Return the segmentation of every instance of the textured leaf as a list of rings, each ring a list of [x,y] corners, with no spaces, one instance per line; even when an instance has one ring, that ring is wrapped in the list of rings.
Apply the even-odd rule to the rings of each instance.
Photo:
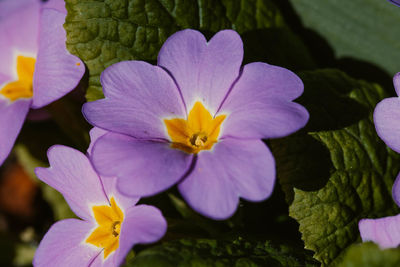
[[[305,27],[315,31],[326,40],[333,49],[337,57],[348,57],[373,63],[388,72],[391,76],[400,70],[400,43],[398,38],[400,35],[400,27],[398,27],[400,19],[400,9],[385,0],[354,0],[348,1],[326,0],[290,0],[291,3],[301,19]]]
[[[366,267],[364,266],[373,267],[396,267],[400,266],[400,249],[391,249],[381,250],[376,244],[368,243],[359,244],[351,246],[346,253],[344,257],[343,262],[338,266],[343,267]]]
[[[324,71],[306,72],[301,76],[305,84],[305,92],[299,101],[310,111],[310,122],[302,132],[287,138],[270,142],[277,161],[278,177],[286,193],[289,202],[293,201],[289,209],[289,214],[299,222],[303,240],[306,248],[315,251],[314,257],[326,265],[337,262],[347,247],[359,239],[357,224],[360,219],[368,217],[372,218],[396,214],[398,210],[391,197],[391,188],[394,180],[400,169],[400,156],[387,148],[376,134],[372,119],[372,112],[377,102],[385,96],[385,92],[380,86],[352,79],[341,72],[333,70],[323,70]]]
[[[163,244],[146,250],[140,253],[125,265],[128,267],[134,267],[138,266],[143,267],[181,267],[185,266],[202,267],[219,267],[246,266],[250,267],[261,266],[274,266],[278,267],[283,266],[291,267],[304,266],[318,266],[311,257],[288,246],[278,246],[274,245],[269,242],[263,243],[248,242],[238,239],[233,242],[227,241],[219,241],[207,239],[183,239],[163,243]]]
[[[312,62],[304,46],[284,25],[282,18],[274,4],[269,0],[242,0],[238,1],[222,0],[199,0],[195,1],[173,0],[105,0],[101,1],[87,0],[66,0],[68,13],[65,26],[67,33],[67,46],[70,51],[81,58],[85,63],[89,71],[89,87],[87,93],[87,100],[95,100],[103,97],[99,78],[102,71],[112,64],[124,60],[143,60],[155,62],[159,50],[164,41],[176,31],[185,28],[192,28],[201,30],[209,37],[214,33],[222,29],[231,28],[236,30],[247,39],[251,40],[255,45],[245,42],[250,59],[261,50],[270,52],[267,56],[269,63],[277,64],[281,60],[284,65],[294,61],[304,67],[311,66]],[[288,53],[283,52],[283,46]],[[261,55],[263,60],[265,55]]]

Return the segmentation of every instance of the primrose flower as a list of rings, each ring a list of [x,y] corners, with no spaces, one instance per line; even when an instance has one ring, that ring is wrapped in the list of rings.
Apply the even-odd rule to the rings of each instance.
[[[382,140],[392,149],[400,154],[400,97],[390,97],[382,100],[376,107],[374,111],[374,121],[377,133]],[[359,230],[363,241],[372,241],[380,245],[380,247],[385,248],[396,247],[400,245],[400,213],[399,215],[375,219],[362,219],[359,223]],[[400,207],[400,175],[399,173],[392,188],[392,195],[396,204]],[[397,73],[393,79],[395,90],[398,96],[400,93],[400,73]]]
[[[269,197],[273,190],[275,178],[275,166],[274,159],[269,149],[260,139],[282,137],[292,133],[303,127],[308,119],[308,113],[302,106],[291,101],[303,93],[303,82],[289,70],[259,62],[251,63],[241,68],[243,56],[243,45],[239,35],[233,30],[221,30],[208,42],[200,32],[193,30],[183,30],[172,35],[161,48],[156,66],[140,61],[129,61],[117,63],[106,69],[101,76],[105,99],[84,104],[83,113],[92,125],[110,131],[98,139],[93,148],[93,164],[102,175],[117,177],[117,189],[124,194],[134,196],[147,196],[156,194],[178,183],[179,191],[192,208],[202,214],[214,219],[224,219],[230,217],[236,209],[240,197],[250,201],[260,201]]]
[[[2,0],[0,4],[0,126],[0,166],[10,152],[30,108],[38,109],[60,98],[75,88],[78,84],[85,71],[84,64],[76,57],[70,54],[66,48],[66,34],[63,27],[66,13],[63,0],[52,0],[45,2],[38,0]]]
[[[48,155],[50,168],[36,168],[36,173],[39,179],[56,189],[62,194],[74,212],[80,219],[66,219],[55,223],[45,235],[36,252],[33,262],[33,266],[118,266],[123,262],[126,255],[135,244],[151,243],[160,239],[166,231],[166,222],[158,208],[146,205],[135,205],[139,199],[122,195],[116,190],[114,178],[103,179],[94,170],[88,157],[78,151],[68,147],[57,145],[49,148]]]

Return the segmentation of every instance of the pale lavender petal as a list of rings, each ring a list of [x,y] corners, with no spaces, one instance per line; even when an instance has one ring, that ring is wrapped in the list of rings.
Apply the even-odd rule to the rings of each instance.
[[[49,8],[57,10],[65,14],[67,14],[67,11],[65,7],[65,1],[63,0],[48,0],[48,1],[44,3],[43,7],[45,8]]]
[[[126,256],[134,245],[139,244],[143,244],[154,243],[163,237],[167,229],[167,223],[162,214],[158,209],[152,206],[144,205],[140,205],[131,208],[125,213],[125,217],[121,227],[119,246],[118,250],[105,261],[103,261],[103,257],[99,257],[94,265],[95,266],[111,266],[109,267],[118,266],[123,263]]]
[[[0,60],[1,58],[0,68],[0,89],[3,83],[12,81],[17,78],[16,67],[16,59],[18,54],[36,57],[38,40],[38,34],[40,5],[40,1],[36,0],[24,0],[20,1],[10,0],[5,1],[0,1]],[[22,16],[24,19],[20,20]]]
[[[275,179],[275,166],[274,159],[270,151],[262,141],[258,140],[225,140],[216,144],[212,152],[204,151],[199,154],[196,165],[194,169],[187,178],[180,183],[178,187],[182,195],[193,209],[206,216],[215,219],[225,219],[230,217],[235,212],[238,202],[239,197],[252,201],[260,201],[265,199],[270,196],[273,190]]]
[[[94,220],[91,208],[94,205],[103,205],[109,203],[98,175],[94,170],[88,158],[79,151],[65,146],[55,145],[48,149],[49,168],[36,168],[35,172],[38,178],[61,193],[64,197],[75,214],[81,218],[89,221]]]
[[[308,120],[309,115],[306,109],[302,106],[291,101],[301,95],[303,91],[303,82],[292,72],[283,68],[262,63],[257,62],[246,65],[243,70],[242,74],[223,104],[218,114],[227,114],[228,116],[222,125],[223,132],[221,138],[228,137],[256,139],[269,138],[276,138],[286,136],[304,127]]]
[[[89,156],[92,154],[92,151],[94,144],[99,138],[109,132],[107,131],[97,127],[93,127],[90,131],[89,133],[90,137],[90,143],[87,152]]]
[[[375,127],[378,135],[389,147],[395,151],[400,153],[400,140],[399,136],[400,130],[400,97],[393,97],[384,99],[380,102],[376,106],[373,114]]]
[[[392,196],[396,204],[400,207],[400,172],[397,176],[392,188]]]
[[[139,197],[130,197],[122,194],[118,191],[116,186],[117,182],[116,177],[110,177],[100,176],[105,192],[108,198],[114,197],[119,206],[126,210],[130,207],[135,205],[139,201]],[[87,151],[88,157],[91,158],[92,151],[94,144],[97,140],[108,132],[108,131],[102,129],[97,127],[93,127],[89,133],[91,142]]]
[[[116,177],[101,177],[104,189],[109,199],[113,196],[119,207],[120,207],[124,210],[126,210],[135,205],[140,199],[141,198],[137,197],[127,196],[120,193],[117,189],[117,181],[118,181]]]
[[[169,37],[160,50],[158,57],[158,65],[166,68],[175,79],[181,91],[188,110],[190,110],[194,103],[200,99],[213,115],[216,112],[221,103],[231,86],[238,77],[243,57],[243,45],[239,35],[235,31],[229,30],[223,30],[214,35],[208,43],[204,37],[200,32],[193,30],[183,30]]]
[[[400,243],[400,213],[399,215],[388,217],[376,219],[364,219],[360,220],[359,225],[359,229],[361,237],[363,242],[372,241],[378,244],[382,249],[388,248],[392,248],[397,247]]]
[[[0,88],[2,88],[4,83],[5,86],[5,83],[12,80],[13,79],[12,76],[10,76],[6,74],[0,73]],[[1,38],[0,40],[0,50],[1,48]]]
[[[69,53],[66,48],[66,33],[63,27],[66,15],[58,11],[51,9],[43,9],[40,22],[39,49],[35,69],[33,88],[34,94],[32,108],[38,108],[43,107],[60,98],[74,89],[80,81],[85,71],[85,67],[82,61],[77,57]]]
[[[268,147],[260,140],[231,140],[233,139],[220,142],[215,148],[215,154],[219,159],[217,165],[221,168],[225,168],[227,174],[235,185],[238,195],[243,198],[250,201],[261,201],[269,197],[272,193],[275,181],[275,161],[273,156]]]
[[[170,148],[170,144],[166,143],[138,140],[125,135],[113,133],[108,133],[96,141],[93,149],[92,160],[97,170],[101,175],[107,176],[115,176],[119,179],[117,186],[119,191],[124,194],[134,196],[147,196],[156,194],[170,187],[180,180],[188,169],[191,162],[192,156],[179,150]]]
[[[0,19],[0,33],[1,39],[7,39],[7,45],[4,44],[0,45],[0,58],[5,58],[9,61],[14,59],[18,53],[27,56],[31,56],[35,57],[37,53],[38,47],[39,21],[41,2],[39,1],[24,1],[27,3],[20,6]],[[4,66],[3,61],[0,68],[0,73],[5,73],[7,74],[14,73],[14,64],[5,66]]]
[[[29,5],[32,3],[36,3],[41,1],[39,0],[0,0],[0,20],[9,15],[22,9],[27,5]]]
[[[400,93],[400,72],[399,72],[395,74],[393,78],[393,82],[396,93],[399,97]]]
[[[32,100],[19,100],[9,104],[8,100],[2,99],[0,97],[0,161],[0,167],[9,154],[20,131],[27,115]]]
[[[0,38],[0,56],[1,60],[0,67],[0,89],[4,86],[6,82],[14,81],[17,77],[16,68],[15,58],[12,51],[11,45],[9,44],[9,40],[6,38]],[[0,21],[0,34],[4,34],[3,26],[2,26]]]
[[[225,170],[219,168],[215,169],[217,159],[210,153],[202,153],[198,158],[195,168],[188,177],[183,180],[178,186],[180,192],[188,204],[197,212],[212,219],[219,220],[227,219],[233,215],[237,207],[239,201],[239,197],[234,184],[227,176]]]
[[[36,267],[42,267],[55,266],[60,267],[83,266],[89,266],[90,262],[98,255],[101,250],[100,248],[85,243],[84,241],[95,226],[94,224],[84,221],[76,219],[67,219],[58,222],[53,225],[42,239],[36,252],[33,261],[33,265]]]
[[[83,112],[87,120],[93,125],[107,130],[129,135],[133,137],[149,139],[158,138],[166,139],[168,137],[163,120],[165,118],[186,117],[183,103],[180,98],[178,89],[170,76],[160,67],[151,65],[145,62],[137,61],[125,61],[113,65],[109,67],[102,73],[101,80],[106,99],[86,103],[83,108]]]

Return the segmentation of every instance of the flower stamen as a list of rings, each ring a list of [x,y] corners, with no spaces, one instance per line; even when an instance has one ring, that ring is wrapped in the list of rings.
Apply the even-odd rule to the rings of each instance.
[[[11,101],[15,101],[22,98],[32,98],[33,94],[33,79],[35,63],[36,62],[35,58],[18,55],[16,59],[16,70],[18,78],[17,80],[7,83],[0,89],[0,94],[7,98]]]
[[[206,134],[204,133],[197,133],[191,136],[193,137],[190,138],[190,142],[193,146],[200,147],[204,147],[205,143],[206,143],[208,138]]]
[[[120,228],[121,222],[119,221],[115,221],[114,223],[113,221],[112,228],[112,234],[116,237],[118,236],[120,232]]]
[[[121,225],[123,221],[123,213],[113,198],[110,198],[110,206],[106,205],[100,206],[95,206],[92,208],[96,221],[98,225],[91,234],[86,240],[86,242],[99,247],[104,248],[104,258],[107,258],[109,254],[118,249],[119,245],[119,237],[120,233]]]
[[[214,118],[212,116],[209,111],[205,108],[201,102],[196,102],[189,113],[187,120],[177,118],[164,120],[167,130],[172,142],[171,147],[182,150],[188,153],[196,154],[202,150],[210,150],[217,141],[220,131],[220,127],[227,115],[220,115]]]

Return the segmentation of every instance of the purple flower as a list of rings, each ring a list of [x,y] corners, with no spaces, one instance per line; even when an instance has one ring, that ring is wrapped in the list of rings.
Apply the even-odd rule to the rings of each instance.
[[[166,222],[158,208],[146,205],[135,205],[139,199],[121,195],[116,189],[115,185],[116,179],[112,178],[103,179],[94,170],[88,157],[78,151],[68,147],[57,145],[49,148],[48,155],[50,168],[36,168],[36,174],[41,180],[62,193],[71,208],[80,219],[65,219],[54,224],[46,234],[38,247],[32,264],[37,267],[44,266],[119,266],[133,245],[154,242],[160,239],[166,231]],[[96,138],[102,134],[101,130],[95,129],[91,133],[92,138]]]
[[[400,0],[387,0],[390,2],[394,4],[395,5],[400,6]]]
[[[123,194],[135,196],[147,196],[156,194],[178,183],[179,191],[192,208],[204,215],[214,219],[224,219],[230,217],[236,209],[240,197],[250,201],[261,201],[270,196],[273,190],[275,178],[275,166],[274,159],[269,149],[260,139],[282,137],[292,133],[303,127],[308,119],[308,113],[302,106],[291,101],[303,93],[303,82],[289,70],[259,62],[248,64],[242,68],[243,45],[239,35],[233,30],[220,31],[208,42],[200,32],[192,30],[184,30],[174,34],[165,42],[158,56],[158,65],[154,66],[142,61],[127,61],[112,65],[102,73],[101,80],[106,98],[85,104],[83,108],[84,115],[91,124],[109,131],[96,142],[93,149],[93,164],[102,175],[118,177],[117,188]]]
[[[66,13],[63,0],[51,0],[45,3],[38,0],[6,0],[0,2],[0,129],[0,166],[10,152],[30,108],[40,108],[62,97],[76,87],[85,71],[84,64],[76,57],[68,53],[66,46],[66,34],[63,27]]]
[[[379,103],[377,105],[374,111],[374,121],[377,132],[379,136],[390,148],[399,153],[400,151],[400,97],[392,97],[384,99]],[[400,243],[400,215],[376,219],[364,219],[360,220],[359,225],[360,234],[363,241],[372,241],[378,243],[382,248],[397,247]],[[400,173],[397,177],[392,189],[392,196],[397,205],[400,206]],[[393,81],[397,96],[400,92],[400,73],[398,73],[394,76]]]

